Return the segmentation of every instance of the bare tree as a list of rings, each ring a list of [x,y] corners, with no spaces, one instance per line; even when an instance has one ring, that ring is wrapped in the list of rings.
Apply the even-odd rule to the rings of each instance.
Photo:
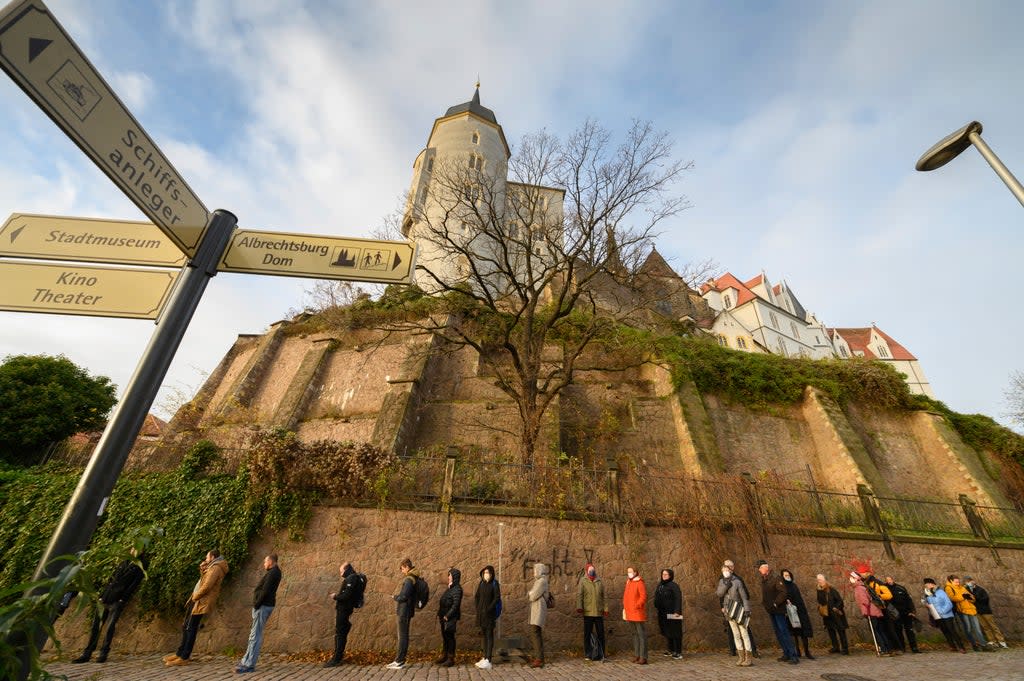
[[[674,160],[670,138],[647,123],[636,121],[621,143],[614,143],[608,131],[589,121],[562,142],[544,131],[525,137],[506,166],[481,167],[463,159],[438,159],[428,186],[429,197],[409,197],[402,230],[420,245],[416,282],[445,301],[443,314],[418,322],[419,328],[438,334],[454,346],[474,348],[498,388],[511,398],[518,410],[522,462],[533,463],[546,409],[586,363],[587,351],[599,343],[604,350],[621,341],[619,322],[637,318],[664,289],[645,285],[642,265],[652,246],[658,224],[688,207],[685,197],[674,193],[674,185],[693,164]],[[636,353],[626,352],[624,362],[636,363]],[[602,369],[614,365],[605,352]]]
[[[1004,395],[1009,410],[1006,415],[1013,423],[1019,427],[1024,427],[1024,371],[1017,370],[1011,373],[1010,378],[1010,385],[1006,390]]]

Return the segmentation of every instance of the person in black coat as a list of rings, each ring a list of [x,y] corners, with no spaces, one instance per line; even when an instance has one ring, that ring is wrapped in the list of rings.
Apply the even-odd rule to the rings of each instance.
[[[125,560],[120,563],[100,596],[101,608],[94,613],[89,640],[82,654],[71,663],[83,663],[89,661],[98,641],[101,628],[106,622],[107,626],[105,638],[96,661],[102,664],[107,659],[118,620],[128,602],[141,585],[145,577],[145,569],[148,568],[149,559],[146,554],[133,548],[131,551],[132,559]]]
[[[448,587],[439,600],[438,618],[441,631],[443,645],[441,657],[435,662],[441,666],[450,667],[455,664],[456,644],[456,631],[457,623],[461,616],[461,604],[463,596],[463,590],[460,583],[461,579],[461,572],[455,567],[448,569]]]
[[[323,666],[328,667],[335,667],[343,663],[347,640],[351,627],[350,618],[363,595],[365,585],[362,579],[350,563],[346,562],[340,565],[339,570],[342,582],[337,592],[332,592],[330,596],[334,602],[336,611],[335,632],[335,649],[333,655]]]
[[[654,596],[654,605],[657,613],[659,629],[666,640],[668,649],[665,655],[678,659],[682,659],[682,611],[683,601],[680,587],[674,580],[674,571],[665,567],[661,573],[661,580],[656,588]],[[679,617],[670,618],[671,614]]]
[[[803,642],[804,657],[809,660],[815,659],[809,651],[809,639],[813,636],[812,623],[808,613],[801,593],[794,580],[792,572],[788,569],[783,569],[781,573],[786,589],[788,602],[796,606],[799,617],[800,627],[795,627],[790,623],[790,631],[793,637],[798,657],[800,656],[800,640]]]
[[[817,579],[817,589],[816,598],[822,621],[830,638],[832,646],[829,652],[849,655],[849,647],[846,634],[848,623],[845,614],[845,607],[842,596],[835,588],[830,585],[823,574],[818,574]]]
[[[495,625],[499,615],[498,606],[501,598],[500,589],[493,566],[489,565],[480,570],[480,580],[474,596],[477,623],[481,631],[483,642],[483,657],[476,664],[477,668],[486,669],[491,668],[491,658],[493,654]]]
[[[913,600],[906,588],[896,583],[892,576],[886,576],[885,583],[892,595],[891,603],[899,613],[900,617],[894,624],[895,643],[900,650],[905,652],[908,643],[912,653],[919,653],[914,626],[917,621],[916,610]]]

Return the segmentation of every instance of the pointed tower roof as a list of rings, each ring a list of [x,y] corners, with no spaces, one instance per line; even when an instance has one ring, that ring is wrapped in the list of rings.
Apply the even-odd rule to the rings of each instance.
[[[467,112],[474,114],[498,126],[496,118],[492,110],[482,106],[480,102],[479,84],[477,84],[472,100],[450,107],[443,116],[446,117],[460,113]]]

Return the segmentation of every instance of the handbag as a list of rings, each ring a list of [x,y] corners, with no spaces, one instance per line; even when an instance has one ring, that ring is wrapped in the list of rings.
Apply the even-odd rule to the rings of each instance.
[[[727,615],[730,620],[740,625],[746,625],[749,621],[749,613],[744,608],[743,603],[739,600],[735,600],[729,606]]]
[[[828,606],[823,604],[819,604],[818,607],[819,614],[823,617],[829,616],[829,610]]]
[[[801,623],[797,606],[791,603],[786,603],[786,612],[790,625],[794,628],[801,628]]]
[[[896,607],[890,603],[886,603],[884,609],[885,614],[890,620],[894,621],[898,621],[901,617],[900,613]]]
[[[555,599],[552,593],[548,591],[545,597],[545,604],[548,609],[553,609],[555,606]]]

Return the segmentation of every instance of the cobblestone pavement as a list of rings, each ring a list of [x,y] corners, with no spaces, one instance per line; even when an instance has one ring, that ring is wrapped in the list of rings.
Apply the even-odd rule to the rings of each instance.
[[[868,651],[859,651],[848,657],[824,654],[812,661],[803,661],[798,665],[782,664],[766,654],[748,669],[734,667],[735,659],[723,653],[692,653],[680,662],[655,654],[647,666],[636,665],[625,659],[614,658],[604,663],[586,662],[579,658],[555,655],[543,669],[530,668],[516,658],[485,671],[468,664],[443,669],[425,662],[413,664],[402,670],[389,670],[380,666],[345,665],[329,669],[313,664],[261,658],[257,671],[252,674],[234,674],[235,660],[220,656],[199,656],[188,667],[164,667],[160,655],[112,655],[107,663],[71,664],[65,661],[52,661],[47,668],[49,672],[76,681],[215,681],[219,679],[258,679],[262,681],[321,681],[375,679],[402,681],[425,680],[479,680],[525,681],[552,679],[587,679],[592,678],[655,681],[683,678],[696,681],[735,679],[801,681],[828,679],[835,681],[959,681],[967,680],[1024,681],[1024,648],[1013,648],[992,653],[957,654],[945,651],[931,651],[918,655],[878,658]],[[852,675],[844,679],[840,674]]]

